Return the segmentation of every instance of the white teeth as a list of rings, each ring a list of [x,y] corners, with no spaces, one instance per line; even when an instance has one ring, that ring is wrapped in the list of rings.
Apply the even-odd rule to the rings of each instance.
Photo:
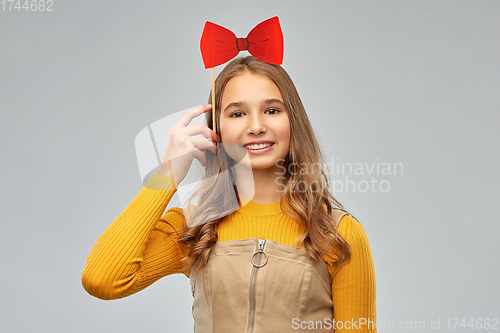
[[[273,144],[269,143],[265,143],[267,144],[262,144],[248,145],[244,146],[248,149],[261,149],[267,147],[269,147]]]

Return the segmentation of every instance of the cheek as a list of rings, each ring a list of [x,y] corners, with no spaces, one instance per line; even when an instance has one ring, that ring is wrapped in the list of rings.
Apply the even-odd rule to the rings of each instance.
[[[223,139],[223,141],[229,142],[234,140],[234,137],[237,137],[239,129],[233,124],[227,121],[225,121],[221,119],[220,124],[220,133],[218,133]]]
[[[222,119],[220,119],[219,122],[219,129],[221,133],[217,133],[221,135],[222,135],[226,133],[227,131],[228,133],[227,128],[228,127],[226,122]]]
[[[277,128],[277,132],[278,134],[281,139],[289,139],[290,137],[290,129],[289,124],[284,124],[284,125]]]

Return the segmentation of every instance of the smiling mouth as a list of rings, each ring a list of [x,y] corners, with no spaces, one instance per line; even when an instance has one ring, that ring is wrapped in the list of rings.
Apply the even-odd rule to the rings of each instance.
[[[243,146],[245,149],[255,151],[261,150],[272,147],[275,143],[271,143],[273,144],[266,144],[262,146],[257,145],[252,147],[256,147],[254,148],[250,148],[244,145]]]

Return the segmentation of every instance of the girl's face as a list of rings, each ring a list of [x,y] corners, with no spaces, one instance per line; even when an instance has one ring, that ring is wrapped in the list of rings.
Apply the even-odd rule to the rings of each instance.
[[[220,135],[223,143],[235,143],[239,145],[233,145],[246,152],[245,145],[253,141],[267,140],[273,143],[269,150],[254,154],[248,151],[252,169],[277,168],[277,160],[284,159],[288,153],[290,145],[290,127],[289,118],[280,91],[274,82],[265,76],[254,74],[246,71],[242,74],[234,77],[228,81],[223,91],[221,104]],[[230,149],[225,150],[231,155]]]

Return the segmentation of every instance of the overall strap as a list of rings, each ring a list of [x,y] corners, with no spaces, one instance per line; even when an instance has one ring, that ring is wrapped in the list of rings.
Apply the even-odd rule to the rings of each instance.
[[[348,215],[357,220],[355,217],[348,212],[344,210],[337,208],[333,208],[332,211],[332,215],[337,226],[340,222],[344,215]]]

